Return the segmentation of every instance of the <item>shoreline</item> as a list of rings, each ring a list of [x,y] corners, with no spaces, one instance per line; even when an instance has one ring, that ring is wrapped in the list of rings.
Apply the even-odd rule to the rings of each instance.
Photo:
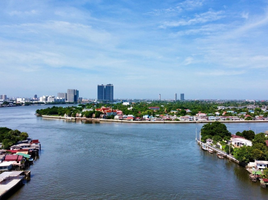
[[[215,122],[216,120],[212,121],[134,121],[122,120],[106,119],[94,118],[76,117],[66,117],[58,116],[42,115],[44,116],[39,116],[45,119],[60,119],[68,121],[85,121],[99,123],[141,123],[160,124],[178,124],[197,123],[208,123]],[[224,123],[268,123],[268,120],[245,120],[237,121],[225,120],[217,120],[219,122]]]

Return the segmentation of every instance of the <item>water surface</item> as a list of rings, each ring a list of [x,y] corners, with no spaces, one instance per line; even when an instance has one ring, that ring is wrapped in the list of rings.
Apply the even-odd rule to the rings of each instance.
[[[23,199],[119,199],[268,199],[268,189],[262,189],[259,184],[251,182],[245,169],[227,160],[222,160],[217,157],[201,150],[195,141],[196,129],[200,130],[203,124],[123,124],[119,123],[93,124],[66,122],[62,120],[47,120],[34,116],[35,110],[46,106],[31,106],[27,107],[0,108],[0,125],[26,132],[34,139],[39,139],[43,145],[40,157],[31,168],[32,179],[11,197],[12,200]],[[268,130],[268,124],[264,123],[255,124],[225,124],[232,133],[249,129],[259,132]]]

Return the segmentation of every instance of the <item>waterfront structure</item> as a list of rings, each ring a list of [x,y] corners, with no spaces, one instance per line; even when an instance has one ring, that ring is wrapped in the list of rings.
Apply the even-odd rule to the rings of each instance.
[[[180,96],[180,100],[183,101],[184,101],[184,93],[181,93]]]
[[[100,85],[98,85],[97,88],[97,97],[98,101],[108,101],[112,102],[114,100],[113,89],[113,85],[111,84],[104,85],[102,84]]]
[[[62,99],[66,101],[67,99],[67,93],[58,93],[57,95],[57,99]]]
[[[78,102],[79,96],[79,91],[75,89],[68,89],[67,92],[67,102]]]
[[[233,146],[239,148],[237,147],[248,146],[252,146],[252,141],[248,140],[243,137],[235,135],[232,135],[231,140],[231,142]]]

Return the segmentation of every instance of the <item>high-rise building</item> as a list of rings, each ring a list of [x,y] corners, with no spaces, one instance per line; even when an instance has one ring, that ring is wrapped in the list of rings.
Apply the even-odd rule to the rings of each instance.
[[[97,88],[97,97],[98,101],[110,101],[110,102],[114,100],[113,87],[113,85],[111,84],[104,85],[102,84],[103,85],[98,85]]]
[[[0,99],[5,100],[7,99],[7,95],[3,94],[5,95],[0,95]]]
[[[173,100],[177,101],[177,93],[175,93],[175,99]]]
[[[113,85],[111,84],[107,84],[105,88],[105,99],[108,101],[112,102],[114,100],[113,96],[114,98],[113,91]]]
[[[104,101],[104,95],[105,87],[102,83],[102,85],[98,85],[97,88],[97,97],[98,101]]]
[[[184,101],[184,93],[181,93],[180,96],[180,100],[183,101]]]
[[[62,99],[67,100],[67,93],[58,93],[57,96],[58,99]]]
[[[68,89],[67,92],[67,102],[78,102],[79,95],[79,91],[75,89]]]
[[[161,101],[161,94],[159,94],[159,101]]]

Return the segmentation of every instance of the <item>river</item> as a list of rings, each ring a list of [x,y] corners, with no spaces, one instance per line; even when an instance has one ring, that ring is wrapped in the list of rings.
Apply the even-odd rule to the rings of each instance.
[[[28,106],[24,107],[0,108],[0,126],[27,132],[32,139],[39,139],[42,144],[42,150],[39,158],[30,169],[32,173],[31,181],[27,183],[9,198],[13,200],[25,199],[30,200],[42,199],[46,200],[55,199],[185,199],[268,199],[268,189],[261,188],[259,182],[255,183],[251,182],[245,169],[230,161],[223,159],[219,159],[214,155],[202,151],[195,141],[196,130],[200,130],[203,124],[136,124],[114,123],[92,124],[69,122],[61,120],[51,120],[43,119],[34,115],[36,109],[44,108],[47,106]],[[226,124],[231,133],[250,129],[259,132],[268,131],[268,123],[237,123],[233,124]]]

